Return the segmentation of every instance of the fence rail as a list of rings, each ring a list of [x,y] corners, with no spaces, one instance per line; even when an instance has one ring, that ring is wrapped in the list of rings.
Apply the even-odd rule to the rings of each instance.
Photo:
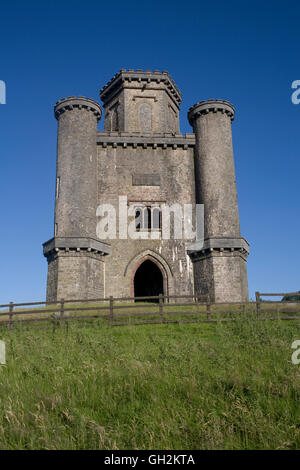
[[[34,322],[49,322],[56,326],[67,326],[70,320],[90,320],[101,319],[111,326],[127,325],[122,319],[135,319],[129,324],[162,323],[177,323],[231,321],[235,320],[242,313],[256,313],[258,319],[273,319],[277,318],[286,319],[300,319],[300,301],[286,301],[262,300],[262,296],[299,296],[299,293],[264,293],[256,292],[256,298],[254,302],[211,302],[210,296],[190,295],[175,295],[169,296],[165,295],[138,297],[112,297],[89,299],[62,300],[55,302],[48,302],[16,303],[12,302],[0,306],[0,325],[7,325],[11,330],[15,324]]]

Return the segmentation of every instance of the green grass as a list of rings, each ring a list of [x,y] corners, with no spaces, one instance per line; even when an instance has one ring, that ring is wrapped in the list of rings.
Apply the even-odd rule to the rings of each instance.
[[[0,338],[7,343],[7,366],[0,366],[0,449],[295,449],[300,448],[300,366],[291,364],[291,341],[300,338],[300,321],[258,321],[248,315],[235,322],[207,324],[173,324],[107,327],[100,321],[79,329],[70,323],[69,329],[25,329],[21,325],[10,332],[4,327],[0,328]]]

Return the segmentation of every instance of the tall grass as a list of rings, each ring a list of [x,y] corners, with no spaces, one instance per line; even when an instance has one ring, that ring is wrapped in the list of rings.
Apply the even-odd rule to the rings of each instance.
[[[7,366],[0,366],[0,448],[9,449],[295,449],[300,447],[300,367],[291,363],[291,341],[300,338],[300,321],[257,321],[255,316],[246,315],[235,322],[211,324],[173,324],[109,327],[96,323],[89,327],[49,330],[8,331],[2,327],[0,337],[7,344]]]

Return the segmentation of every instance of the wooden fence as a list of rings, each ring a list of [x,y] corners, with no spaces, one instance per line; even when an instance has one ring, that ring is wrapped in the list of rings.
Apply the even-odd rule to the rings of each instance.
[[[62,299],[57,302],[10,303],[5,305],[0,305],[0,325],[7,325],[10,330],[16,324],[22,324],[32,322],[49,322],[56,326],[66,326],[71,320],[82,321],[99,319],[112,326],[128,325],[129,320],[134,319],[130,324],[160,323],[233,321],[242,313],[256,313],[258,319],[300,319],[300,301],[295,302],[262,300],[262,297],[299,295],[299,293],[264,293],[256,292],[256,300],[252,302],[239,302],[213,303],[208,296],[201,296],[175,295],[169,296],[161,295],[157,296],[116,298],[112,297],[95,299],[67,300]]]

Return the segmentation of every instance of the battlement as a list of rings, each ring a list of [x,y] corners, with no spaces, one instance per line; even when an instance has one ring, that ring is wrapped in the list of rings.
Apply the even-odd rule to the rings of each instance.
[[[149,70],[143,71],[140,69],[135,70],[131,69],[122,69],[112,77],[112,78],[100,91],[100,98],[105,103],[111,99],[112,97],[122,85],[127,86],[134,85],[134,82],[137,82],[138,86],[146,88],[148,84],[154,83],[163,85],[176,103],[179,106],[182,100],[182,96],[174,81],[169,74],[168,71],[162,71],[156,70],[153,72]]]
[[[85,251],[102,255],[106,255],[110,253],[110,246],[109,244],[94,238],[88,237],[54,237],[49,240],[43,244],[43,253],[45,257],[49,257],[53,252],[66,251],[76,252]]]
[[[155,133],[147,135],[141,135],[140,133],[118,132],[111,132],[99,131],[97,135],[97,145],[98,145],[104,148],[111,146],[114,148],[120,147],[125,148],[129,147],[136,148],[151,148],[155,149],[160,148],[167,149],[167,148],[175,150],[179,148],[186,150],[189,148],[194,148],[195,144],[195,136],[191,133],[183,135],[182,134],[160,133]]]
[[[233,122],[235,111],[233,105],[228,101],[219,99],[215,100],[211,99],[210,100],[198,102],[191,107],[188,112],[188,120],[191,125],[196,117],[206,114],[210,112],[215,112],[213,113],[219,112],[226,113],[230,118]]]
[[[75,108],[83,109],[89,111],[93,112],[97,118],[98,122],[100,119],[102,114],[102,110],[100,104],[94,100],[83,96],[69,96],[71,97],[61,99],[56,103],[54,109],[54,113],[57,120],[61,114],[68,110],[71,110]]]

